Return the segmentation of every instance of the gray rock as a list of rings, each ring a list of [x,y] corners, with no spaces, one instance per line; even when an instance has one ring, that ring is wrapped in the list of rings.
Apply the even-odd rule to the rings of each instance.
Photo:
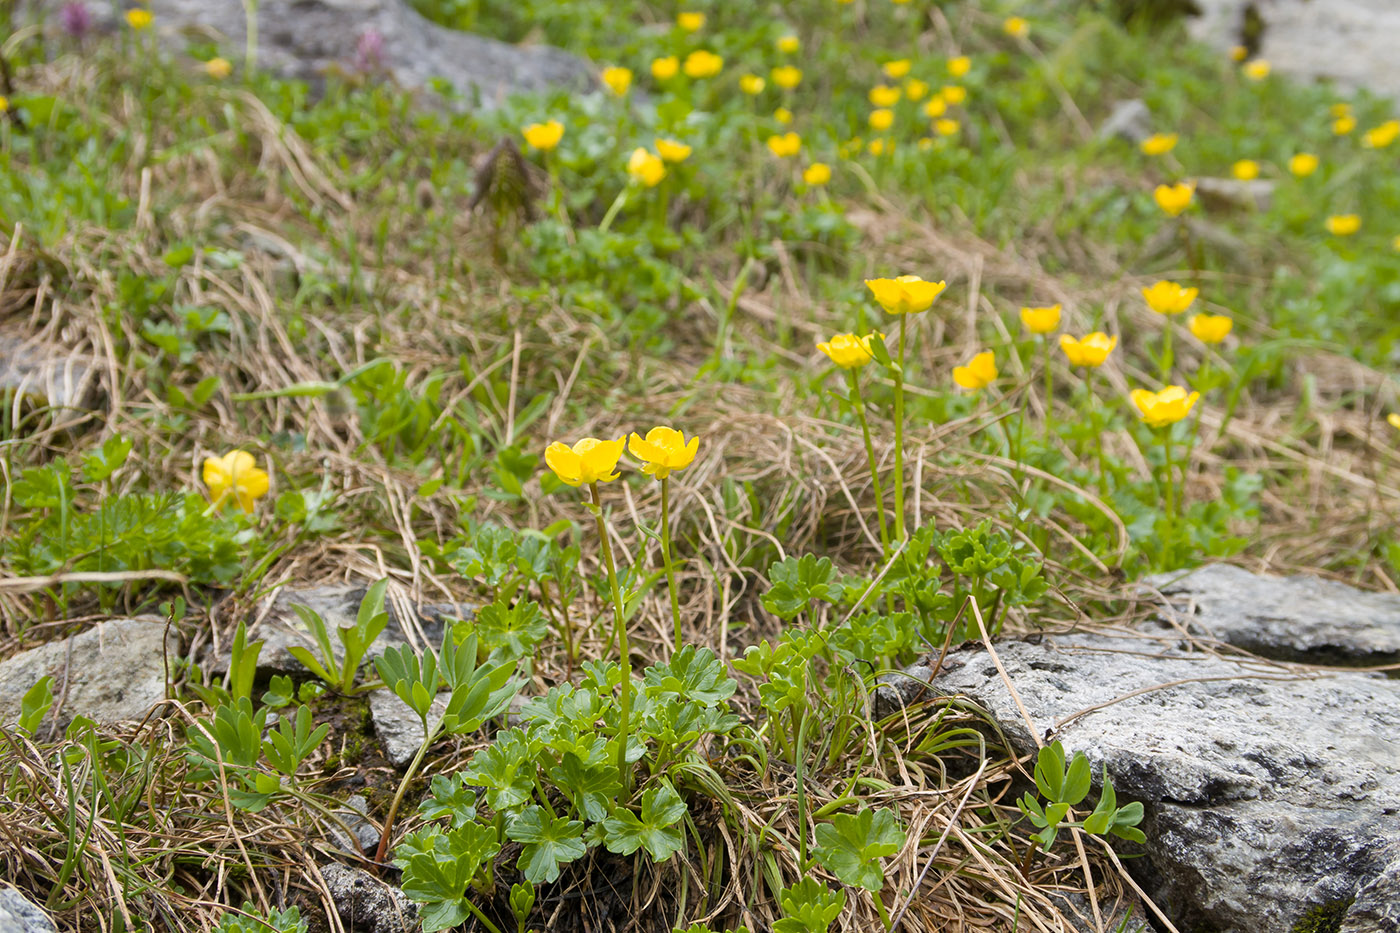
[[[1397,933],[1400,929],[1400,848],[1392,853],[1395,857],[1383,872],[1359,891],[1340,928],[1340,933]]]
[[[55,699],[57,721],[61,727],[80,714],[103,724],[142,719],[153,706],[165,699],[166,680],[162,647],[166,629],[164,622],[124,619],[102,622],[81,633],[31,649],[0,662],[0,722],[12,727],[19,717],[23,694],[46,674],[55,677],[52,689]]]
[[[1083,751],[1092,762],[1096,779],[1106,764],[1121,801],[1142,800],[1147,811],[1145,855],[1128,863],[1140,884],[1180,929],[1210,929],[1219,933],[1285,933],[1308,908],[1351,898],[1382,875],[1393,861],[1386,853],[1400,838],[1400,682],[1358,673],[1318,675],[1274,665],[1250,664],[1175,650],[1175,633],[1165,632],[1161,640],[1081,634],[998,645],[998,654],[1038,733],[1057,731],[1068,752]],[[1020,752],[1035,749],[1031,734],[989,656],[980,647],[951,653],[934,685],[938,693],[967,695],[991,711]]]
[[[1395,53],[1400,40],[1400,5],[1391,0],[1195,0],[1202,13],[1191,25],[1193,35],[1223,50],[1242,42],[1246,9],[1253,7],[1264,25],[1258,54],[1282,73],[1309,78],[1328,78],[1348,88],[1367,88],[1378,93],[1400,97],[1400,56]]]
[[[386,688],[369,692],[369,706],[376,733],[387,758],[397,767],[405,767],[416,754],[424,739],[422,724],[416,713]],[[428,721],[430,727],[436,726],[444,714],[450,694],[444,691],[436,696],[429,712]]]
[[[1196,192],[1208,208],[1230,207],[1237,208],[1250,208],[1263,211],[1271,206],[1275,185],[1272,181],[1265,179],[1244,180],[1232,178],[1204,177],[1197,179]]]
[[[333,811],[344,825],[344,830],[339,824],[331,823],[329,827],[330,838],[342,851],[355,856],[367,855],[372,857],[381,835],[381,830],[368,817],[368,802],[364,796],[356,794],[347,799],[342,807]],[[353,841],[346,833],[347,828],[354,836]]]
[[[88,407],[96,395],[97,371],[89,357],[35,339],[9,333],[0,335],[0,400],[16,392],[36,403],[56,407]]]
[[[18,890],[7,886],[0,888],[0,933],[56,933],[56,926],[44,911],[24,897]]]
[[[1116,102],[1110,114],[1098,130],[1098,138],[1105,140],[1121,138],[1137,146],[1152,134],[1151,113],[1145,102],[1139,99],[1130,99]]]
[[[1219,640],[1251,652],[1279,660],[1376,665],[1400,662],[1400,596],[1362,591],[1338,582],[1303,576],[1285,578],[1256,574],[1230,565],[1211,565],[1186,574],[1159,575],[1146,581],[1167,596],[1178,618],[1192,633]]]
[[[398,887],[388,884],[363,870],[329,862],[320,869],[340,918],[346,929],[362,933],[409,933],[418,929],[417,920],[418,908]]]

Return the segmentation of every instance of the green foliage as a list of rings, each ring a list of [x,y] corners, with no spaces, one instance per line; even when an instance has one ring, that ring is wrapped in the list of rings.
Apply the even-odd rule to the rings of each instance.
[[[793,886],[782,890],[778,899],[784,916],[773,925],[774,933],[827,933],[831,923],[839,916],[846,903],[846,896],[843,890],[832,891],[816,879],[807,878]]]
[[[831,823],[819,824],[816,828],[817,847],[813,853],[819,862],[830,871],[845,885],[863,888],[873,893],[883,889],[883,874],[880,859],[897,853],[905,843],[905,834],[899,826],[894,812],[884,808],[873,810],[865,808],[854,814],[836,814]]]
[[[1049,851],[1061,828],[1076,827],[1095,835],[1109,834],[1140,843],[1145,841],[1145,836],[1137,827],[1144,815],[1142,804],[1136,801],[1121,808],[1117,806],[1116,795],[1105,768],[1100,800],[1092,814],[1080,823],[1064,820],[1070,810],[1084,800],[1091,789],[1091,768],[1086,756],[1078,751],[1067,764],[1062,744],[1057,740],[1039,750],[1034,775],[1037,789],[1047,804],[1043,805],[1029,791],[1016,803],[1022,812],[1040,831],[1032,836],[1042,849]]]
[[[351,697],[369,686],[356,687],[354,681],[362,659],[370,646],[386,628],[389,618],[385,605],[385,594],[388,582],[387,578],[370,585],[361,603],[354,626],[337,627],[337,636],[342,648],[339,664],[324,622],[318,613],[304,605],[293,604],[293,608],[311,633],[320,652],[319,658],[302,646],[291,646],[287,649],[295,658],[333,689]]]
[[[406,895],[419,904],[424,933],[434,933],[460,925],[476,912],[469,889],[500,850],[501,842],[494,827],[479,823],[469,822],[444,832],[434,827],[427,827],[409,835],[396,851],[394,863],[403,873],[403,890]]]
[[[805,555],[799,558],[789,558],[775,563],[769,568],[768,575],[772,586],[762,597],[763,606],[785,621],[794,618],[808,608],[812,601],[835,603],[840,601],[844,587],[836,578],[836,572],[829,558],[817,558],[812,555]]]
[[[225,913],[220,919],[219,925],[215,928],[215,933],[306,933],[309,928],[307,921],[302,919],[298,908],[292,907],[285,910],[274,910],[268,915],[257,910],[256,905],[244,902],[240,913]]]
[[[623,855],[630,855],[640,848],[645,849],[655,862],[664,861],[684,847],[683,829],[677,825],[687,813],[686,805],[668,782],[646,790],[642,795],[640,814],[634,814],[631,810],[619,808],[603,822],[604,842],[609,851]]]
[[[43,676],[25,692],[21,699],[21,708],[18,724],[19,730],[33,737],[54,702],[54,697],[52,692],[53,676]]]

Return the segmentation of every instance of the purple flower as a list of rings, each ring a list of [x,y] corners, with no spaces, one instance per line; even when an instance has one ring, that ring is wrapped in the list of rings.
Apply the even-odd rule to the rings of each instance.
[[[383,34],[372,26],[365,29],[358,38],[356,50],[355,67],[357,71],[365,73],[376,72],[382,69],[383,65],[384,39]]]
[[[72,0],[61,7],[59,15],[60,23],[65,32],[74,38],[81,39],[92,29],[92,17],[86,5],[80,0]]]

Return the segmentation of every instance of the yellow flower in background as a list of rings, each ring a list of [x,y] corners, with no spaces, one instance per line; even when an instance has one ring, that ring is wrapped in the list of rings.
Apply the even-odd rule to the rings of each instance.
[[[235,450],[221,457],[207,457],[203,462],[203,480],[208,487],[213,505],[218,508],[231,495],[244,512],[251,513],[254,509],[254,503],[269,491],[269,475],[257,467],[255,458],[245,451]]]
[[[953,377],[956,384],[963,388],[975,391],[981,390],[994,382],[998,375],[993,351],[984,351],[977,354],[964,366],[954,367]]]
[[[1169,385],[1160,392],[1138,389],[1133,390],[1131,394],[1132,401],[1139,411],[1143,421],[1153,428],[1165,427],[1180,421],[1187,417],[1200,396],[1198,392],[1187,393],[1181,386]]]
[[[868,152],[872,155],[877,156],[883,155],[887,149],[892,153],[896,144],[892,141],[887,142],[884,138],[877,138],[870,141],[867,148]]]
[[[0,95],[0,113],[5,113],[9,111],[10,107],[9,101],[7,97]]]
[[[807,167],[804,171],[802,176],[805,183],[810,186],[817,187],[825,185],[829,182],[832,176],[832,171],[829,165],[820,162],[816,162]]]
[[[800,48],[800,40],[798,36],[794,35],[785,35],[776,40],[776,46],[779,52],[786,54],[791,54],[797,52]]]
[[[1359,215],[1353,214],[1333,215],[1328,217],[1325,222],[1326,229],[1333,235],[1341,237],[1353,235],[1361,228],[1361,219]]]
[[[1335,119],[1332,125],[1333,134],[1340,136],[1347,135],[1354,131],[1357,125],[1356,118],[1348,114],[1343,114]]]
[[[555,442],[549,445],[545,452],[546,463],[561,481],[573,487],[610,482],[618,478],[617,464],[625,449],[626,437],[615,440],[604,440],[588,437],[580,440],[571,447],[563,442]]]
[[[927,310],[946,287],[946,281],[929,282],[916,275],[904,275],[894,278],[882,278],[865,280],[864,284],[869,288],[875,299],[888,313],[895,314],[919,313]]]
[[[960,123],[956,119],[944,118],[934,121],[933,126],[934,130],[941,136],[948,137],[955,135],[960,131]]]
[[[1397,235],[1392,242],[1392,246],[1395,251],[1400,252],[1400,235]]]
[[[904,85],[904,92],[910,101],[916,101],[920,100],[927,95],[930,87],[928,83],[918,79],[910,79],[906,81]]]
[[[215,57],[205,62],[203,67],[207,75],[216,80],[222,80],[228,77],[232,72],[232,65],[227,59],[220,57]]]
[[[799,85],[803,76],[802,70],[794,66],[788,65],[783,65],[772,68],[771,75],[773,83],[777,86],[786,90],[791,90]]]
[[[929,99],[924,105],[922,109],[924,115],[930,118],[935,118],[943,116],[948,109],[948,105],[941,95]]]
[[[774,112],[774,119],[781,125],[785,126],[791,123],[793,119],[793,114],[787,107],[779,107]]]
[[[926,136],[919,138],[916,145],[919,151],[924,152],[931,151],[935,141],[931,138]]]
[[[876,338],[884,339],[882,334],[874,333],[859,337],[852,333],[834,335],[829,341],[817,343],[817,348],[832,360],[834,364],[844,369],[855,369],[863,366],[872,360],[871,341]]]
[[[1331,104],[1329,108],[1329,112],[1334,118],[1337,117],[1347,116],[1352,114],[1352,105],[1348,102],[1342,101]]]
[[[1194,287],[1188,288],[1174,282],[1163,280],[1141,290],[1141,292],[1148,306],[1154,312],[1165,315],[1174,315],[1182,313],[1189,309],[1199,294],[1199,289]]]
[[[739,78],[739,86],[741,91],[747,95],[754,96],[762,92],[766,86],[766,82],[764,78],[753,74],[745,74]]]
[[[1260,167],[1257,161],[1247,159],[1243,159],[1234,163],[1231,170],[1233,177],[1238,180],[1247,181],[1257,179],[1260,173]]]
[[[907,76],[910,72],[912,65],[911,59],[899,59],[886,62],[882,65],[882,72],[891,80],[899,80]]]
[[[874,87],[868,92],[868,99],[873,106],[879,108],[889,108],[894,106],[901,97],[901,89],[882,84]]]
[[[664,81],[673,77],[679,72],[679,59],[675,56],[667,56],[654,59],[651,64],[650,69],[654,79]]]
[[[674,140],[662,138],[655,138],[655,149],[663,161],[671,163],[680,163],[687,159],[692,153],[692,147]]]
[[[956,106],[964,102],[967,96],[967,92],[965,87],[954,85],[948,85],[941,88],[940,95],[949,105]]]
[[[1288,163],[1289,171],[1295,176],[1300,178],[1312,175],[1319,166],[1319,160],[1317,156],[1309,153],[1298,153],[1291,157]]]
[[[1268,77],[1271,71],[1271,64],[1266,60],[1256,58],[1248,62],[1243,66],[1242,71],[1249,80],[1257,82],[1261,81]]]
[[[553,120],[542,123],[533,123],[524,127],[521,132],[528,145],[540,151],[548,151],[556,148],[562,139],[565,128],[561,122]]]
[[[681,12],[677,17],[677,25],[683,30],[687,32],[694,32],[698,31],[704,27],[706,20],[706,15],[702,12],[686,11],[688,12]]]
[[[802,144],[801,137],[796,133],[790,131],[784,134],[770,136],[767,141],[768,148],[774,155],[781,158],[794,157],[800,153]]]
[[[1078,340],[1067,334],[1060,335],[1059,341],[1061,349],[1072,366],[1094,368],[1101,366],[1117,344],[1117,337],[1110,337],[1102,332],[1093,332]]]
[[[1060,325],[1062,305],[1057,304],[1049,307],[1021,307],[1020,316],[1023,323],[1031,332],[1044,335],[1053,331]]]
[[[1030,27],[1029,23],[1025,18],[1018,16],[1013,16],[1006,19],[1003,23],[1003,31],[1010,36],[1017,38],[1023,38],[1028,35]]]
[[[894,119],[894,114],[892,110],[881,108],[873,111],[869,114],[868,121],[871,128],[878,131],[884,131],[889,129],[893,125]]]
[[[690,53],[686,58],[683,65],[683,71],[689,77],[697,79],[716,76],[721,70],[723,65],[723,58],[717,54],[704,50],[697,50]]]
[[[950,75],[954,77],[962,77],[966,75],[970,72],[972,64],[971,58],[967,56],[958,56],[948,60],[947,65],[947,70]]]
[[[1206,344],[1219,344],[1232,331],[1233,323],[1229,316],[1200,313],[1193,316],[1189,319],[1189,329],[1196,338]]]
[[[627,444],[633,455],[644,462],[642,471],[660,480],[666,479],[671,472],[682,470],[692,463],[697,453],[700,440],[699,436],[694,436],[687,442],[682,432],[668,427],[655,427],[648,432],[645,439],[633,431]]]
[[[630,177],[646,187],[654,187],[664,179],[667,173],[664,161],[644,148],[638,147],[631,153],[627,165],[627,170]]]
[[[613,94],[620,97],[626,95],[631,85],[633,78],[633,72],[629,68],[617,66],[611,66],[604,69],[601,74],[601,79]]]
[[[149,10],[142,8],[134,8],[129,10],[125,14],[125,19],[130,28],[138,31],[147,29],[151,26],[153,19],[153,15]]]
[[[1178,134],[1172,133],[1155,133],[1140,142],[1140,150],[1145,154],[1151,156],[1163,155],[1171,151],[1178,142]]]
[[[1178,216],[1189,207],[1193,199],[1195,187],[1195,182],[1181,182],[1173,185],[1158,185],[1154,190],[1154,199],[1159,208],[1172,217]]]
[[[1391,412],[1387,417],[1387,421],[1390,425],[1400,431],[1400,413]]]
[[[1400,135],[1400,120],[1390,120],[1366,132],[1363,137],[1363,145],[1368,148],[1385,148],[1391,145]]]
[[[1249,53],[1247,47],[1243,45],[1234,45],[1229,51],[1230,58],[1236,62],[1242,62],[1248,57]]]

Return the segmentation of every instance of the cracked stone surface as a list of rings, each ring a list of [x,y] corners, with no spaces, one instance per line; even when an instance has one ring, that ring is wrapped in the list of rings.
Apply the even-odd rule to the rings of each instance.
[[[1001,643],[997,652],[1039,735],[1065,721],[1058,734],[1069,752],[1083,751],[1093,764],[1096,780],[1106,764],[1121,800],[1141,800],[1145,806],[1145,857],[1128,862],[1138,881],[1181,929],[1208,929],[1222,933],[1286,933],[1307,908],[1342,899],[1394,889],[1393,847],[1400,843],[1400,681],[1359,673],[1315,674],[1277,664],[1246,663],[1178,650],[1176,634],[1163,629],[1160,642],[1140,637],[1081,634]],[[934,683],[934,693],[967,695],[989,709],[1021,752],[1034,750],[1032,735],[991,659],[979,645],[952,653]],[[1396,928],[1358,925],[1357,930]]]
[[[409,933],[419,929],[417,905],[410,901],[400,888],[382,881],[363,870],[329,862],[320,868],[340,918],[346,929],[358,933]]]
[[[1231,565],[1211,565],[1186,574],[1159,575],[1146,580],[1168,597],[1177,617],[1191,631],[1273,659],[1369,666],[1400,662],[1400,596],[1362,591],[1337,582],[1307,576],[1283,577],[1254,574]]]
[[[5,886],[0,888],[0,933],[56,933],[56,927],[44,911],[30,901],[16,889]]]

